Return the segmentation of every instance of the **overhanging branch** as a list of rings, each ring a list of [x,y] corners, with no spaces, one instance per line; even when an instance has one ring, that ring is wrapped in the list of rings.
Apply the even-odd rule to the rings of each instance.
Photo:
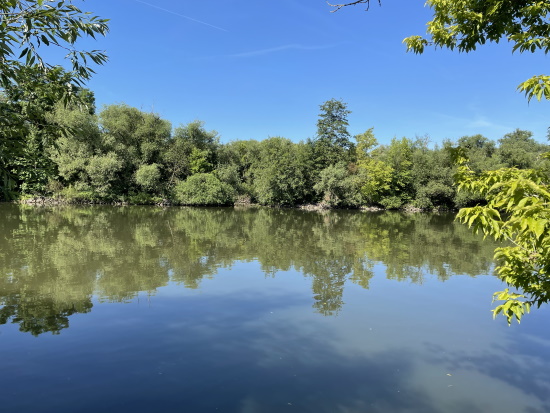
[[[335,9],[331,11],[332,13],[337,11],[344,7],[348,6],[352,6],[360,4],[366,4],[367,6],[366,10],[368,10],[370,6],[370,0],[358,0],[350,2],[339,4],[332,4],[327,1],[328,5],[334,8]],[[378,0],[379,5],[381,5],[381,0]]]

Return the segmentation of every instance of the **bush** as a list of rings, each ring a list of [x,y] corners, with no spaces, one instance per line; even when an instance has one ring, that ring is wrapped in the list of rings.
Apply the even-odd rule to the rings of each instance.
[[[210,173],[199,173],[189,177],[184,181],[177,183],[175,190],[175,198],[180,204],[187,205],[199,205],[203,206],[210,205],[227,205],[233,203],[234,189],[229,185],[220,181],[217,177]]]
[[[242,194],[243,192],[243,185],[240,178],[239,173],[239,169],[237,165],[229,164],[221,165],[212,173],[222,182],[229,185],[237,191],[237,193]]]
[[[389,196],[382,199],[381,199],[379,203],[386,209],[397,209],[401,208],[404,203],[403,201],[400,197],[396,196]]]
[[[413,203],[414,206],[419,208],[426,209],[443,206],[446,207],[453,207],[453,199],[455,192],[453,188],[441,182],[435,181],[429,181],[428,183],[418,189],[415,201]]]
[[[163,198],[161,197],[142,192],[135,194],[130,194],[128,197],[128,203],[134,205],[155,205],[162,202]]]
[[[86,170],[90,178],[92,188],[100,197],[108,197],[112,191],[112,184],[117,178],[118,172],[122,169],[122,164],[118,157],[113,153],[111,152],[106,155],[94,155],[90,160],[86,168]]]
[[[332,207],[342,206],[353,207],[357,207],[361,205],[363,201],[360,191],[360,179],[355,175],[349,175],[347,167],[343,164],[338,164],[329,166],[321,171],[319,175],[318,182],[314,185],[314,189],[322,198],[322,202],[326,205]]]
[[[486,205],[487,203],[486,199],[481,195],[475,194],[469,191],[465,190],[460,190],[462,191],[457,192],[453,200],[456,207],[459,208],[472,207],[478,205]]]
[[[139,185],[145,190],[151,191],[157,188],[159,184],[161,176],[161,172],[158,164],[153,163],[148,165],[141,165],[135,174],[135,179],[137,184]]]
[[[307,198],[312,186],[308,178],[308,173],[307,146],[300,144],[295,144],[286,138],[272,137],[260,142],[258,158],[252,164],[250,172],[254,179],[252,188],[254,197],[260,204],[273,206],[292,205],[302,202]]]
[[[97,202],[100,198],[90,188],[89,186],[85,185],[80,185],[76,184],[62,189],[58,194],[69,203],[90,203]]]

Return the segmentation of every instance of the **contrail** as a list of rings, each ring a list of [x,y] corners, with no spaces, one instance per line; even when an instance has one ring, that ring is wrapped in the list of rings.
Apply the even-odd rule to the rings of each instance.
[[[229,57],[234,57],[238,58],[243,57],[250,57],[268,54],[275,52],[290,50],[297,50],[310,51],[321,50],[330,48],[338,46],[336,44],[332,44],[317,46],[306,46],[299,44],[289,44],[276,47],[239,53],[230,55]]]
[[[133,0],[135,1],[146,5],[166,12],[192,21],[201,24],[208,26],[212,28],[226,32],[228,32],[229,31],[225,29],[205,22],[192,18],[188,16],[184,15],[178,13],[146,2],[141,0]]]

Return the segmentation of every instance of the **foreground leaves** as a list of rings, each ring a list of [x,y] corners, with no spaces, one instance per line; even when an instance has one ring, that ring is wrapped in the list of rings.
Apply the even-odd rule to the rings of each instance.
[[[521,170],[514,168],[505,168],[476,175],[469,167],[466,159],[459,154],[457,178],[460,190],[465,190],[482,195],[487,201],[486,205],[460,209],[457,218],[477,232],[481,232],[486,236],[491,236],[498,241],[504,241],[508,245],[495,249],[495,258],[499,264],[496,270],[499,277],[511,287],[522,293],[512,292],[508,289],[495,293],[493,299],[503,303],[498,305],[493,311],[494,316],[501,314],[505,316],[509,324],[515,319],[519,322],[524,314],[529,312],[532,305],[539,307],[550,300],[550,193],[548,185],[548,173],[543,169],[533,169]],[[546,159],[550,159],[550,153],[543,155]]]
[[[89,61],[101,65],[107,61],[107,57],[104,52],[98,50],[86,51],[76,49],[75,44],[78,39],[85,37],[95,38],[96,35],[105,35],[108,30],[108,20],[97,17],[74,6],[71,1],[63,0],[54,2],[50,0],[31,1],[25,0],[0,0],[0,87],[5,88],[14,82],[18,84],[19,70],[22,64],[29,67],[35,64],[46,72],[52,65],[44,61],[39,51],[40,46],[53,46],[66,52],[65,58],[71,61],[73,81],[79,84],[89,79],[94,72],[88,63]]]
[[[31,132],[37,131],[41,138],[71,132],[49,123],[43,118],[51,112],[54,101],[61,99],[65,105],[75,101],[79,88],[90,78],[94,71],[90,64],[102,65],[108,60],[106,54],[98,50],[85,51],[76,48],[77,41],[82,38],[94,38],[98,35],[105,35],[108,31],[108,21],[81,10],[72,4],[72,0],[40,0],[36,1],[24,0],[0,0],[0,93],[0,175],[0,199],[9,200],[15,198],[22,176],[12,171],[20,165],[14,165],[14,160],[28,157],[25,152],[28,148],[28,138]],[[46,61],[42,54],[44,46],[60,50],[70,62],[70,70],[66,72],[61,67]],[[44,152],[45,145],[38,144],[35,154]],[[42,110],[49,105],[49,110]],[[36,190],[36,184],[31,187]],[[32,166],[27,162],[25,166]]]

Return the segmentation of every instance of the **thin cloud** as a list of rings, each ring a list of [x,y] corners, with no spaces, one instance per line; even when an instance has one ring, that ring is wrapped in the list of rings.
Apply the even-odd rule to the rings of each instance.
[[[471,117],[462,117],[446,114],[433,112],[433,115],[437,116],[445,121],[450,126],[446,126],[450,129],[455,129],[460,126],[461,133],[467,133],[463,129],[472,130],[478,133],[485,131],[485,133],[490,133],[497,135],[509,132],[514,129],[507,125],[495,122],[480,114],[476,114]]]
[[[337,46],[333,44],[329,45],[313,46],[306,46],[298,44],[289,44],[276,47],[257,50],[245,52],[229,55],[229,57],[242,58],[258,56],[279,52],[290,50],[300,50],[304,51],[321,50],[331,48]]]
[[[191,21],[210,27],[221,31],[228,32],[228,30],[208,23],[203,21],[198,20],[182,14],[161,7],[156,5],[151,4],[141,0],[134,0],[134,1],[148,6],[168,13],[172,14]]]
[[[491,122],[485,118],[484,117],[480,117],[469,123],[468,126],[473,128],[478,127],[483,128],[496,127],[500,127],[500,125],[497,125]]]
[[[506,125],[494,122],[483,116],[478,115],[465,126],[473,129],[480,128],[490,129],[495,132],[499,131],[501,133],[505,133],[514,129]]]

